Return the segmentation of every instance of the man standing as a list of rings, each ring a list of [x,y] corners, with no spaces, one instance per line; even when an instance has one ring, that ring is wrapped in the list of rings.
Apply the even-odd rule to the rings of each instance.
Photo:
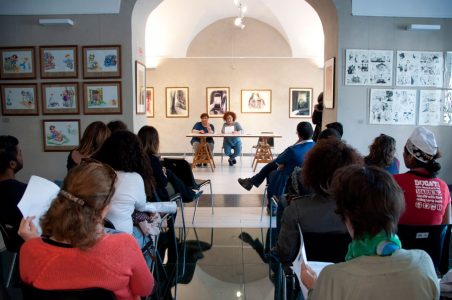
[[[22,155],[18,139],[9,135],[7,136],[0,136],[0,196],[0,223],[4,225],[7,224],[13,227],[13,231],[17,232],[22,218],[22,214],[17,206],[23,195],[27,186],[27,185],[15,179],[15,174],[22,169],[23,165]],[[13,247],[18,249],[23,242],[23,240],[16,234],[12,236]]]

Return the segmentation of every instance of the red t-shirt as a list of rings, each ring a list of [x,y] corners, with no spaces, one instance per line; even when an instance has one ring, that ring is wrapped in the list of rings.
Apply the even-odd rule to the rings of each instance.
[[[402,174],[394,175],[394,178],[402,189],[404,193],[406,206],[405,211],[399,220],[399,224],[416,225],[437,225],[442,224],[442,220],[446,209],[451,200],[450,192],[446,183],[438,178],[431,178],[419,172],[410,172]]]

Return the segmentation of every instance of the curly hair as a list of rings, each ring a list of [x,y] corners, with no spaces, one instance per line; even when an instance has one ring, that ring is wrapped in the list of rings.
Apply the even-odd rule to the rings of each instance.
[[[159,135],[157,130],[153,126],[149,126],[145,125],[139,130],[138,135],[139,138],[143,146],[143,148],[144,152],[148,155],[154,155],[158,153],[159,151]]]
[[[311,188],[315,193],[323,195],[328,195],[327,191],[335,171],[341,167],[352,164],[363,164],[363,158],[356,150],[342,141],[334,138],[318,140],[317,144],[306,154],[306,156],[301,175],[301,179],[304,185],[305,186]]]
[[[384,168],[390,165],[393,161],[396,149],[396,143],[395,139],[390,136],[384,134],[380,134],[379,136],[375,138],[373,143],[369,147],[369,155],[364,158],[365,163],[368,165],[374,165],[379,167]]]
[[[236,115],[235,113],[231,111],[226,111],[228,112],[225,112],[223,116],[223,120],[226,121],[227,117],[230,116],[231,116],[234,122],[236,119]]]
[[[40,225],[45,236],[53,237],[57,240],[62,240],[69,241],[72,246],[81,249],[88,249],[94,245],[99,236],[99,230],[98,225],[103,223],[102,212],[110,202],[113,194],[116,175],[115,171],[110,167],[101,163],[85,163],[83,162],[69,171],[62,185],[62,190],[71,195],[61,193],[53,200],[48,210],[40,219]],[[70,199],[72,196],[82,200],[83,204],[78,203]]]
[[[337,207],[336,211],[345,222],[347,218],[353,227],[354,239],[362,239],[367,235],[374,236],[384,230],[388,236],[394,234],[400,216],[403,212],[405,207],[404,195],[401,189],[390,174],[384,170],[376,166],[371,166],[351,165],[338,169],[334,175],[330,191],[332,196],[336,201]]]
[[[80,146],[77,149],[80,154],[84,156],[90,156],[94,153],[99,150],[103,143],[111,134],[110,130],[105,123],[99,121],[95,121],[88,125],[85,130],[83,134],[82,138],[80,142]]]

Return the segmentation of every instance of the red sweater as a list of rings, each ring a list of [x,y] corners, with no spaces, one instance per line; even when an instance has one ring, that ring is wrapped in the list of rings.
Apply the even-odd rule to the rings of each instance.
[[[38,288],[47,290],[62,289],[79,289],[97,287],[106,289],[114,292],[118,300],[134,299],[138,296],[145,296],[150,294],[154,285],[154,281],[135,238],[127,234],[107,234],[99,239],[93,247],[87,250],[83,250],[55,245],[45,242],[40,238],[32,239],[24,243],[20,251],[20,274],[23,281]]]

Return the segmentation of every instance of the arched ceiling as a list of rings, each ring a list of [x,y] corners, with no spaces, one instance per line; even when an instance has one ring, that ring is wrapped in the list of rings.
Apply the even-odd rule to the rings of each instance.
[[[148,66],[157,59],[166,58],[177,58],[186,57],[187,50],[191,42],[197,35],[202,30],[218,20],[235,17],[239,14],[239,10],[234,4],[233,0],[164,0],[149,16],[146,27],[146,59]],[[303,0],[242,0],[242,4],[247,7],[244,22],[246,26],[246,18],[250,17],[266,23],[274,28],[286,39],[292,50],[293,58],[310,58],[323,63],[324,39],[323,29],[320,19],[312,7]]]

